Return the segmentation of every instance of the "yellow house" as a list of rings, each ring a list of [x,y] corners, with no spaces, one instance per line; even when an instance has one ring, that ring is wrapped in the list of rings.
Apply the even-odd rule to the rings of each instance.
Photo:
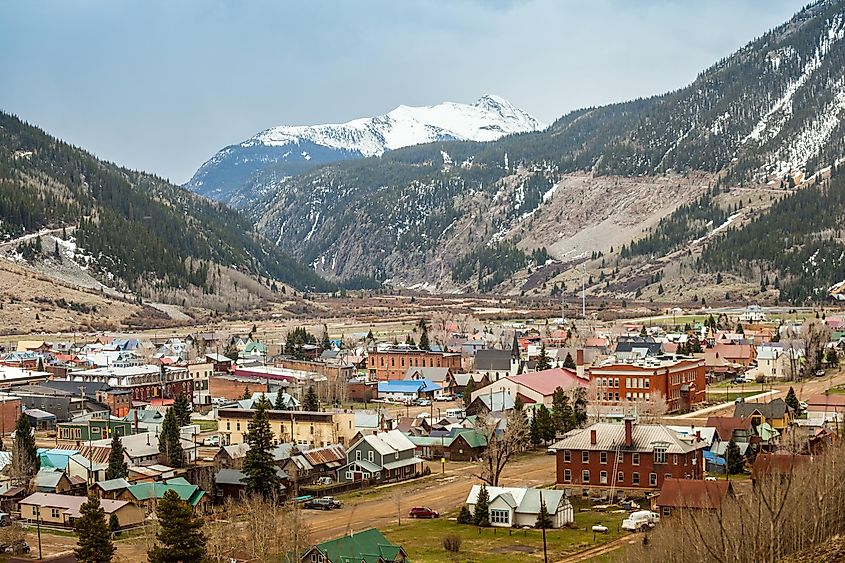
[[[40,521],[44,523],[62,526],[72,526],[76,518],[81,516],[80,507],[87,501],[87,497],[48,493],[34,493],[19,502],[21,518],[33,522]],[[142,524],[144,520],[145,514],[143,509],[131,502],[106,499],[101,499],[100,503],[108,519],[114,513],[117,517],[121,528]]]
[[[782,398],[778,398],[766,403],[747,403],[743,401],[736,403],[734,416],[743,419],[750,418],[755,426],[763,422],[766,422],[781,433],[792,424],[795,414],[788,406]]]
[[[320,447],[332,444],[348,445],[356,432],[353,412],[330,412],[286,411],[268,410],[271,429],[274,434],[276,443],[294,443],[316,447]],[[248,425],[254,415],[254,409],[236,409],[219,409],[218,414],[218,427],[222,445],[239,444],[244,442],[244,435],[248,430]]]

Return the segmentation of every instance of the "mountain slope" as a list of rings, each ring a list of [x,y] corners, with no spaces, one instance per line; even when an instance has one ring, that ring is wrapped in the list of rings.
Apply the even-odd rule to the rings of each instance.
[[[186,186],[197,193],[237,206],[247,203],[261,188],[319,165],[337,161],[382,155],[386,151],[436,141],[462,140],[491,141],[508,134],[542,129],[543,124],[498,96],[485,95],[472,105],[447,102],[435,106],[417,107],[400,106],[383,116],[357,119],[346,123],[308,126],[280,126],[265,130],[239,144],[224,148],[200,167]]]
[[[0,112],[0,237],[7,239],[48,227],[70,226],[73,230],[77,243],[92,260],[91,267],[105,281],[133,290],[145,287],[172,288],[200,287],[213,292],[215,264],[234,268],[251,275],[271,277],[298,287],[328,287],[325,281],[266,241],[254,234],[251,225],[236,212],[151,175],[125,169],[99,160],[88,153],[59,140],[9,114]]]
[[[264,187],[265,197],[248,208],[267,237],[318,268],[323,275],[342,278],[369,272],[403,283],[441,282],[446,288],[452,280],[451,269],[457,259],[504,238],[528,252],[545,245],[556,259],[607,248],[554,228],[561,220],[560,213],[546,213],[561,199],[574,202],[581,230],[600,226],[606,233],[626,226],[593,208],[577,207],[582,194],[574,191],[578,174],[588,174],[607,207],[644,205],[664,215],[679,205],[693,201],[713,185],[761,182],[816,171],[845,154],[845,40],[845,0],[824,0],[803,10],[790,20],[700,74],[690,86],[659,96],[571,112],[543,131],[512,135],[490,143],[459,142],[430,144],[395,150],[376,158],[328,165]],[[654,197],[645,192],[639,202],[628,202],[624,177],[676,183],[677,189]],[[470,280],[460,288],[489,287],[479,276],[460,276]],[[681,235],[672,244],[661,243],[667,252],[693,238]],[[722,213],[715,209],[701,224],[720,219]],[[652,222],[659,216],[643,213],[641,219]],[[532,235],[537,232],[549,233],[543,240]]]

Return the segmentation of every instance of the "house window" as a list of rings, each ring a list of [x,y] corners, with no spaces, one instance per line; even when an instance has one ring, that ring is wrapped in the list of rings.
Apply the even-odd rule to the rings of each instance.
[[[649,484],[652,488],[657,486],[657,474],[655,473],[650,473],[649,476]]]
[[[368,454],[368,461],[373,462],[374,460],[374,453],[373,451],[369,451]]]
[[[600,484],[607,484],[608,480],[607,471],[601,471],[600,474]]]
[[[566,484],[567,483],[571,482],[571,470],[569,469],[564,469],[563,476],[563,480]]]
[[[346,471],[346,479],[351,481],[352,479],[353,481],[353,472],[351,471]]]
[[[673,477],[671,473],[666,473],[664,476],[664,481],[668,479],[672,479]]]
[[[505,510],[495,509],[490,509],[490,520],[491,524],[510,524],[509,515],[509,511]]]
[[[638,472],[633,472],[632,475],[632,485],[637,486],[639,486],[640,482],[640,477]]]
[[[667,463],[666,446],[654,446],[654,464],[663,464]]]
[[[51,518],[56,519],[60,518],[61,514],[60,510],[57,508],[52,508],[51,511]]]
[[[241,430],[240,423],[241,422],[237,422],[236,425],[236,430],[239,431]]]
[[[325,557],[321,554],[317,553],[313,553],[311,556],[311,563],[325,563]]]
[[[663,517],[669,517],[671,514],[671,508],[669,507],[663,507],[662,509],[662,513]]]
[[[632,465],[639,465],[640,461],[640,454],[638,453],[632,453]]]
[[[620,451],[618,451],[617,454],[617,462],[620,464],[624,463],[624,452]]]
[[[673,463],[674,465],[678,465],[678,456],[677,454],[673,454]]]
[[[590,474],[589,470],[582,470],[582,482],[585,483],[589,483],[590,478]]]
[[[571,451],[569,450],[564,450],[563,452],[563,456],[564,462],[569,463],[571,462]]]
[[[360,461],[362,458],[361,452],[360,450],[356,450],[355,454],[356,458],[356,461]]]
[[[624,472],[620,471],[619,471],[617,475],[617,483],[624,483]]]
[[[582,463],[589,463],[589,451],[582,451]]]
[[[602,464],[606,464],[607,462],[607,452],[603,452],[600,452],[600,463]]]

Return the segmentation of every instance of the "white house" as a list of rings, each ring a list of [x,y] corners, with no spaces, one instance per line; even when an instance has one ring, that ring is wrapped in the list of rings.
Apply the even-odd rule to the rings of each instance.
[[[535,526],[540,510],[541,498],[551,519],[553,528],[559,528],[574,521],[574,510],[563,490],[555,490],[507,487],[487,487],[489,498],[489,519],[491,526],[500,527],[512,527]],[[481,486],[473,485],[466,502],[470,512],[474,514],[476,502]]]
[[[776,346],[760,346],[757,350],[757,368],[748,374],[752,376],[761,375],[767,379],[791,379],[798,374],[803,363],[804,353],[803,348],[791,347],[786,347],[782,345]]]

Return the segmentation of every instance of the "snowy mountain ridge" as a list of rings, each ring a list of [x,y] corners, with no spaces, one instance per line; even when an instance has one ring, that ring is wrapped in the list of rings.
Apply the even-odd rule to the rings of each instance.
[[[385,115],[356,119],[345,123],[297,126],[279,126],[267,129],[238,144],[224,148],[200,167],[186,187],[209,197],[240,206],[261,190],[252,189],[259,176],[267,172],[277,179],[295,175],[309,168],[334,161],[382,155],[387,151],[409,146],[433,142],[458,140],[479,141],[494,141],[506,135],[539,130],[545,127],[543,123],[499,96],[484,95],[472,105],[450,102],[430,106],[416,107],[401,105]]]

